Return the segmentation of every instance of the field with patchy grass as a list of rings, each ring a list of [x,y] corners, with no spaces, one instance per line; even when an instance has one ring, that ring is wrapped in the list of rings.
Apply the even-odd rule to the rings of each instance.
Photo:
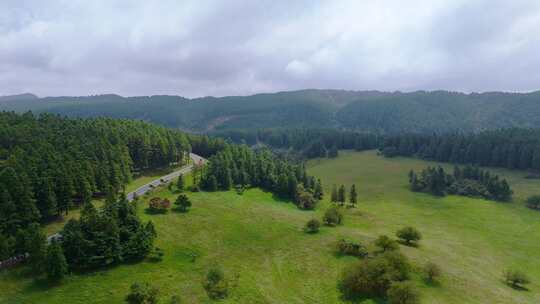
[[[202,287],[202,281],[208,268],[216,264],[221,265],[232,285],[230,296],[219,303],[342,303],[336,284],[340,271],[354,262],[356,258],[334,256],[332,244],[340,237],[347,237],[368,244],[379,234],[393,235],[396,230],[405,225],[413,225],[421,231],[424,237],[419,248],[402,247],[402,251],[420,267],[429,260],[439,264],[443,270],[442,284],[435,286],[425,284],[417,273],[412,278],[422,292],[422,303],[540,303],[540,213],[525,209],[522,199],[540,189],[540,180],[524,180],[525,173],[500,170],[496,171],[508,178],[516,193],[514,203],[502,203],[454,196],[440,198],[407,190],[407,171],[422,168],[428,164],[422,161],[402,158],[384,159],[371,152],[342,152],[339,158],[310,161],[309,172],[321,178],[328,194],[332,184],[356,184],[359,194],[359,208],[346,210],[345,225],[334,228],[323,227],[319,234],[309,235],[302,232],[306,220],[320,217],[329,203],[325,201],[314,211],[301,211],[289,203],[275,199],[271,194],[253,188],[240,196],[234,192],[188,193],[194,205],[189,213],[145,214],[143,201],[138,208],[144,220],[153,220],[158,232],[157,246],[166,251],[163,260],[159,262],[149,260],[130,265],[122,265],[89,273],[71,275],[61,285],[55,286],[31,279],[22,268],[0,273],[0,303],[121,303],[132,282],[150,282],[160,289],[161,303],[167,303],[172,295],[179,295],[185,303],[211,303]],[[502,272],[507,266],[527,271],[533,282],[527,291],[513,290],[502,283]],[[161,187],[154,194],[174,200],[177,194]],[[372,299],[362,303],[378,303]]]

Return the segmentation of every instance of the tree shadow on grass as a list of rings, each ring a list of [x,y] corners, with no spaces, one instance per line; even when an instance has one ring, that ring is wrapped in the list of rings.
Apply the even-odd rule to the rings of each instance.
[[[522,285],[516,285],[508,284],[507,282],[503,281],[504,284],[517,291],[525,292],[529,292],[530,290],[530,289]]]
[[[370,300],[377,304],[387,304],[389,303],[385,299],[367,296],[357,296],[343,295],[339,297],[343,302],[353,304],[359,304],[363,303],[368,300]]]
[[[52,281],[45,278],[37,278],[33,280],[31,284],[27,285],[24,289],[24,293],[36,293],[43,292],[62,285],[62,281]]]
[[[153,215],[157,215],[164,214],[168,213],[168,209],[160,209],[146,208],[145,211],[146,214]]]
[[[294,204],[294,202],[289,198],[284,197],[274,193],[272,193],[272,199],[275,201],[283,203],[289,203]]]
[[[171,209],[174,213],[180,213],[182,214],[189,213],[189,209],[183,209],[180,207],[176,207]]]
[[[405,246],[414,248],[418,248],[420,247],[419,243],[415,242],[413,242],[407,243],[406,241],[398,239],[397,242],[402,245]]]
[[[437,288],[441,287],[441,283],[436,279],[431,280],[428,278],[423,277],[422,280],[427,287],[433,288]]]

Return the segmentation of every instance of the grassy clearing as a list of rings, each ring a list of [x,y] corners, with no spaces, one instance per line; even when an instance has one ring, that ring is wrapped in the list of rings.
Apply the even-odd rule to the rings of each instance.
[[[146,281],[158,286],[164,303],[173,295],[180,295],[185,303],[210,303],[201,285],[206,270],[213,264],[221,265],[234,286],[229,298],[218,303],[342,303],[335,285],[340,271],[356,259],[352,258],[338,258],[332,253],[331,246],[339,237],[347,237],[368,243],[381,233],[392,235],[402,225],[414,225],[425,235],[419,248],[401,248],[418,266],[430,260],[440,265],[444,273],[441,286],[428,286],[416,274],[414,282],[421,288],[423,303],[536,303],[540,301],[540,213],[528,210],[521,203],[521,199],[540,187],[540,180],[522,180],[524,173],[501,171],[514,186],[518,203],[509,204],[459,197],[438,198],[408,191],[406,175],[410,168],[419,169],[426,166],[426,162],[408,159],[383,159],[370,152],[360,153],[344,152],[338,159],[312,161],[309,167],[309,172],[322,178],[328,192],[333,183],[349,185],[356,182],[359,192],[359,208],[346,211],[345,225],[335,228],[323,228],[319,234],[307,235],[302,232],[303,224],[312,217],[320,217],[328,203],[324,201],[316,211],[302,211],[257,189],[248,190],[242,196],[232,192],[204,193],[188,193],[193,202],[193,209],[187,214],[171,212],[163,215],[147,215],[142,204],[138,207],[142,217],[155,223],[159,236],[156,244],[166,252],[162,262],[146,261],[132,265],[123,265],[86,274],[72,275],[60,286],[49,286],[24,275],[24,269],[0,273],[0,303],[121,303],[132,282]],[[501,271],[510,266],[525,270],[533,280],[529,291],[516,291],[501,283]],[[154,194],[174,199],[177,195],[161,187]],[[376,303],[369,300],[362,303]]]

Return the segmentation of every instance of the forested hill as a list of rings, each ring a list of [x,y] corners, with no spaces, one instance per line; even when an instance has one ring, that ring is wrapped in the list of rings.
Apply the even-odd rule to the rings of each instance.
[[[386,133],[413,132],[477,131],[487,129],[515,127],[530,128],[540,127],[540,92],[522,93],[504,93],[500,92],[464,94],[455,92],[439,91],[428,92],[420,91],[410,93],[369,91],[319,90],[302,90],[249,96],[211,97],[189,99],[178,96],[157,96],[123,97],[114,94],[83,97],[51,97],[41,98],[28,94],[0,98],[0,109],[19,112],[30,110],[34,112],[49,112],[78,117],[90,117],[103,116],[122,118],[142,119],[171,127],[195,131],[206,131],[224,129],[263,128],[287,127],[292,128],[344,128],[352,130],[375,131]]]
[[[93,196],[105,193],[117,193],[130,180],[134,171],[167,166],[172,163],[182,163],[191,147],[188,136],[180,132],[142,122],[104,118],[83,120],[79,119],[68,119],[49,114],[43,114],[37,117],[29,113],[21,115],[3,112],[0,115],[0,236],[14,236],[18,231],[37,221],[43,222],[62,214],[67,213],[72,205],[90,201]],[[195,144],[200,146],[201,140],[196,140]]]

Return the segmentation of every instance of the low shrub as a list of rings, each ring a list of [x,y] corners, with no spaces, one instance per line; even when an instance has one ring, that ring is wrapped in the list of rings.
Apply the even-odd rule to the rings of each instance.
[[[408,226],[401,229],[396,232],[396,236],[402,240],[406,245],[412,245],[417,243],[422,237],[420,233],[416,228],[409,226]]]
[[[340,210],[336,207],[329,207],[331,208],[327,209],[323,217],[323,221],[326,225],[330,226],[334,226],[339,225],[343,223],[343,215]]]
[[[315,233],[319,232],[319,229],[321,225],[320,221],[316,219],[310,219],[306,224],[304,228],[304,231],[307,233]]]
[[[208,295],[210,299],[222,299],[228,297],[228,283],[226,279],[222,270],[217,267],[212,267],[208,272],[205,279],[203,286]]]
[[[439,278],[441,274],[441,270],[439,266],[435,263],[429,262],[424,266],[423,270],[425,277],[425,279],[429,282],[434,282]]]
[[[341,255],[345,255],[359,257],[364,257],[368,255],[368,251],[367,251],[366,247],[359,243],[356,243],[345,239],[341,239],[337,242],[336,247],[336,252]]]
[[[379,248],[380,253],[381,252],[386,252],[390,251],[397,250],[399,247],[396,241],[385,235],[381,235],[374,241],[374,245]]]

